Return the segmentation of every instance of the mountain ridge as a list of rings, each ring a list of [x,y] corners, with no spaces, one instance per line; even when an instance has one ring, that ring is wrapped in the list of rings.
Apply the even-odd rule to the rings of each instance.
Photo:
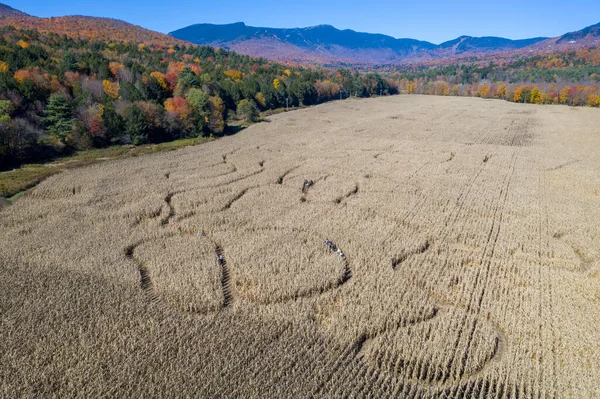
[[[464,36],[438,44],[410,38],[395,38],[385,34],[358,32],[348,28],[342,30],[326,24],[300,28],[273,28],[248,26],[243,21],[227,24],[220,24],[201,23],[188,26],[169,33],[173,37],[198,44],[222,47],[250,55],[260,56],[272,59],[300,61],[310,58],[322,57],[326,60],[338,60],[342,62],[365,62],[375,64],[397,63],[416,58],[428,59],[461,54],[518,50],[549,39],[544,37],[515,40],[490,36],[480,37]],[[287,45],[279,51],[273,44],[273,40]],[[261,47],[260,40],[270,43]]]
[[[562,43],[577,40],[583,39],[590,36],[595,37],[600,37],[600,23],[593,25],[589,26],[581,30],[573,32],[570,32],[560,37],[557,43]]]
[[[21,11],[7,5],[3,3],[0,3],[0,18],[3,17],[7,17],[11,18],[18,17],[31,17],[31,16]]]
[[[198,44],[218,46],[243,51],[243,43],[260,39],[273,39],[297,47],[294,52],[302,52],[298,49],[324,53],[334,58],[344,59],[344,54],[349,51],[380,49],[390,49],[394,53],[392,58],[408,55],[416,51],[425,51],[434,49],[435,45],[428,42],[405,38],[397,39],[387,35],[358,32],[349,29],[340,30],[330,25],[319,25],[302,28],[270,28],[249,26],[242,22],[222,25],[212,24],[196,24],[168,33],[173,37]],[[383,57],[388,59],[392,54]],[[272,55],[267,58],[278,58]]]

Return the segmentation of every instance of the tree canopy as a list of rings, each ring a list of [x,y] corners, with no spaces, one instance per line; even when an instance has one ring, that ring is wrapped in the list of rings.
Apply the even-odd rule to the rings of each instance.
[[[396,83],[374,73],[367,77],[345,71],[337,71],[285,65],[209,47],[191,45],[138,43],[87,38],[76,38],[45,31],[16,29],[10,26],[0,27],[0,101],[8,101],[11,105],[3,108],[2,117],[6,126],[0,130],[0,167],[33,161],[75,149],[121,144],[151,143],[201,135],[220,134],[226,129],[228,118],[236,115],[248,121],[257,120],[257,112],[286,107],[306,106],[340,98],[339,91],[365,97],[378,93],[396,94]],[[28,132],[31,140],[7,145],[16,125]]]

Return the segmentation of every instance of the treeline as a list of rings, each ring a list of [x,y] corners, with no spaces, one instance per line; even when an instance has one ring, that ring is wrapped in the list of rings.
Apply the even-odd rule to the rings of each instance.
[[[512,102],[538,104],[561,104],[573,106],[583,106],[600,107],[600,86],[545,84],[509,84],[500,82],[490,83],[481,82],[470,84],[451,84],[443,80],[429,81],[418,79],[412,81],[401,79],[398,86],[400,90],[410,94],[418,94],[448,96],[464,96],[501,99]]]
[[[536,83],[541,82],[546,83],[573,84],[585,82],[600,82],[600,50],[596,48],[568,52],[520,57],[509,61],[499,60],[492,60],[483,64],[477,62],[457,64],[457,63],[441,66],[402,67],[394,72],[409,80],[424,79],[430,81],[443,77],[448,83],[463,84],[471,84],[486,80],[510,83]]]
[[[287,107],[304,106],[349,96],[367,97],[376,94],[397,94],[397,83],[374,73],[364,75],[344,69],[336,71],[288,66],[209,47],[174,45],[165,47],[127,42],[113,42],[76,38],[33,30],[20,30],[9,26],[0,29],[0,168],[51,158],[63,153],[118,144],[134,144],[155,143],[184,138],[220,134],[225,130],[227,121],[236,118],[248,120],[255,119],[260,111]]]
[[[457,96],[472,96],[502,99],[515,102],[541,104],[563,104],[575,106],[600,106],[600,50],[594,48],[563,53],[523,57],[507,62],[497,62],[491,61],[485,65],[475,63],[469,64],[456,64],[432,67],[404,68],[391,74],[398,80],[398,90],[411,94],[448,95]]]

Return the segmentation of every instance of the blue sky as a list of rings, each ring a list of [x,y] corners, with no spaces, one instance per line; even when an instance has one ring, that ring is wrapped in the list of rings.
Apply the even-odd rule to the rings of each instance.
[[[437,44],[464,34],[474,36],[499,36],[515,39],[543,36],[553,37],[600,22],[600,0],[583,0],[563,1],[547,0],[463,1],[433,0],[429,1],[357,0],[250,0],[176,0],[109,0],[93,1],[71,0],[0,0],[13,7],[33,15],[43,17],[69,15],[85,15],[117,18],[154,30],[165,33],[196,23],[227,23],[243,21],[248,25],[274,27],[302,27],[323,24],[329,24],[341,29],[349,29],[373,33],[382,33],[396,37],[406,37],[430,41]]]

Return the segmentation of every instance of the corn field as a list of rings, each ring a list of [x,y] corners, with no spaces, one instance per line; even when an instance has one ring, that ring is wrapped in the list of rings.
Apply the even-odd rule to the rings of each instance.
[[[203,397],[278,398],[299,397],[500,398],[600,398],[600,111],[593,109],[524,105],[482,99],[399,96],[367,100],[347,100],[274,116],[237,134],[196,147],[69,170],[48,179],[0,214],[0,397]]]

